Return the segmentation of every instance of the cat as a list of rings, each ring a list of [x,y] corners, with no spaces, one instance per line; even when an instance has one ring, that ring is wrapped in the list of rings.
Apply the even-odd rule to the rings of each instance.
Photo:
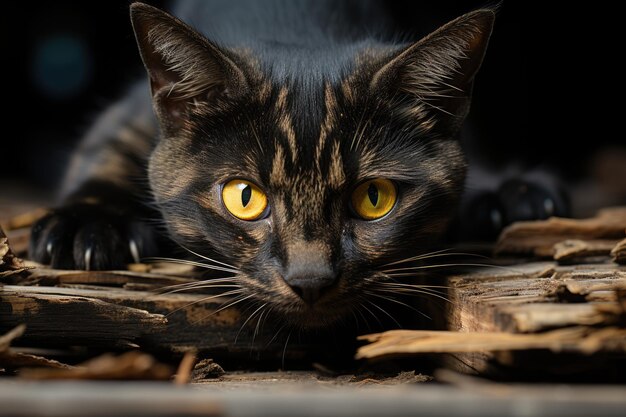
[[[457,18],[417,42],[403,43],[390,25],[379,1],[250,1],[181,2],[177,15],[190,17],[198,31],[172,15],[144,3],[131,4],[131,20],[149,81],[134,85],[126,96],[102,115],[77,149],[64,182],[62,204],[33,227],[29,253],[35,261],[66,269],[111,269],[181,246],[206,259],[217,268],[234,274],[244,294],[269,305],[289,322],[310,328],[334,323],[346,315],[381,282],[389,279],[384,266],[429,250],[445,230],[458,205],[468,167],[457,136],[469,109],[474,79],[485,54],[495,18],[494,9],[479,9]]]

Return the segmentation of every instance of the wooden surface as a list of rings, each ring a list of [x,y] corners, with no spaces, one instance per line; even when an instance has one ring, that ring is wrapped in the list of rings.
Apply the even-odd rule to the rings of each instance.
[[[223,309],[229,299],[202,293],[161,293],[157,288],[194,282],[199,277],[195,271],[158,265],[147,267],[135,264],[132,271],[83,272],[50,270],[33,264],[4,263],[0,295],[0,368],[8,375],[0,379],[0,415],[68,416],[129,415],[328,416],[357,415],[361,416],[448,415],[459,413],[480,416],[536,415],[555,416],[623,415],[626,404],[625,386],[566,386],[502,384],[448,372],[436,372],[435,380],[449,385],[429,384],[433,377],[420,374],[419,362],[356,362],[373,370],[330,368],[320,363],[308,372],[250,372],[261,351],[274,355],[273,369],[287,365],[321,347],[331,357],[338,351],[328,345],[289,345],[275,338],[278,328],[246,321],[251,312],[236,307]],[[431,311],[446,319],[446,331],[394,331],[364,338],[371,343],[358,351],[361,358],[395,357],[399,352],[416,360],[434,352],[449,369],[507,380],[523,379],[568,381],[583,374],[586,381],[624,381],[626,349],[626,267],[614,262],[622,259],[624,228],[605,213],[591,222],[607,222],[599,235],[577,221],[554,221],[524,225],[506,237],[521,253],[545,256],[551,261],[496,261],[503,265],[491,268],[477,268],[447,276],[446,312]],[[31,382],[49,378],[124,379],[167,380],[157,383]],[[194,368],[198,352],[210,352],[235,359],[223,367],[208,359]],[[30,215],[22,218],[8,235],[25,239]],[[550,238],[542,241],[540,227]],[[312,360],[296,362],[310,367]]]

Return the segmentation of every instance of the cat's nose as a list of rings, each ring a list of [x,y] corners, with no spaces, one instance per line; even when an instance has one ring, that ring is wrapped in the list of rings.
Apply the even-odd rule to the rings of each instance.
[[[337,274],[328,267],[306,268],[296,268],[289,268],[283,278],[295,294],[297,294],[303,301],[309,305],[313,305],[337,283]]]
[[[283,278],[296,295],[297,295],[306,303],[311,306],[315,303],[334,286],[337,281],[338,275],[332,264],[329,254],[330,252],[328,245],[320,241],[303,241],[299,241],[291,242],[286,245],[287,258],[285,268],[283,272]]]

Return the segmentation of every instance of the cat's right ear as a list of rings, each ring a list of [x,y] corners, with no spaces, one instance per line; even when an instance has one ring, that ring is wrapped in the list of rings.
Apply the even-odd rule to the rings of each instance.
[[[226,52],[211,42],[180,20],[154,7],[141,3],[133,3],[130,8],[131,12],[131,20],[142,59],[149,76],[155,110],[162,127],[166,133],[172,133],[184,127],[187,116],[195,107],[204,104],[212,104],[236,92],[240,94],[247,89],[247,82],[243,72]]]

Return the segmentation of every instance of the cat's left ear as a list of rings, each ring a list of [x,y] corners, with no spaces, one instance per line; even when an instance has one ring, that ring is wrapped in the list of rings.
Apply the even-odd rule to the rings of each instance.
[[[377,71],[371,80],[370,87],[374,94],[386,93],[395,100],[399,96],[406,98],[400,101],[399,105],[418,106],[438,120],[445,119],[445,123],[438,123],[450,134],[456,133],[461,125],[469,109],[473,80],[483,60],[492,30],[495,17],[494,11],[485,9],[466,14],[450,22],[419,41],[398,52]]]
[[[243,70],[235,62],[228,52],[208,40],[188,25],[176,18],[154,7],[141,3],[132,3],[131,8],[131,18],[141,56],[149,76],[155,111],[163,129],[168,133],[174,133],[184,125],[188,114],[199,104],[217,105],[219,101],[245,92],[248,86]]]

